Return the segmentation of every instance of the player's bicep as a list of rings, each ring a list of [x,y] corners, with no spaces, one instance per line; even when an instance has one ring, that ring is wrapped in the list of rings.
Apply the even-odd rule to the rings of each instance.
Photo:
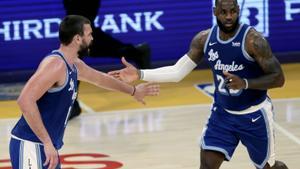
[[[256,32],[249,36],[251,36],[251,39],[249,44],[252,55],[252,56],[260,66],[265,73],[273,73],[281,71],[281,68],[279,63],[275,56],[274,57],[270,46],[266,39],[258,33]]]

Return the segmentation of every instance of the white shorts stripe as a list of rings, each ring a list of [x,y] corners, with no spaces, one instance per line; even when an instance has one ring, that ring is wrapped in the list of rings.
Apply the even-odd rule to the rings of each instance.
[[[24,143],[24,148],[22,153],[23,159],[22,157],[23,164],[21,164],[19,165],[23,167],[23,169],[39,169],[38,165],[38,161],[41,158],[36,155],[38,154],[36,146],[38,146],[37,144],[27,141],[20,141]]]
[[[19,153],[19,169],[22,169],[23,163],[23,159],[24,145],[23,141],[20,142]]]
[[[274,116],[272,104],[269,100],[268,104],[269,103],[267,107],[265,108],[265,112],[267,116],[268,123],[266,124],[270,125],[266,127],[268,127],[269,134],[269,157],[268,162],[272,167],[275,163],[275,138],[274,125]]]
[[[272,103],[268,100],[266,104],[264,106],[262,110],[261,110],[264,117],[265,122],[268,136],[268,151],[266,156],[265,159],[262,164],[257,164],[253,162],[256,167],[260,169],[264,167],[267,164],[265,163],[269,163],[270,166],[273,166],[275,163],[275,142],[274,127],[273,125],[274,121],[273,112]]]
[[[39,169],[42,169],[41,162],[40,148],[39,145],[35,144],[36,149],[37,163]]]

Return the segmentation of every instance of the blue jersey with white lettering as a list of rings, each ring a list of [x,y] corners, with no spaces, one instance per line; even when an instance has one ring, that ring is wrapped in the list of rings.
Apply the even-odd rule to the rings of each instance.
[[[224,108],[230,110],[238,111],[246,109],[251,106],[256,105],[260,103],[265,100],[267,95],[267,91],[265,90],[246,89],[236,90],[228,89],[226,86],[226,80],[223,71],[227,71],[232,74],[236,75],[242,78],[249,79],[256,78],[264,74],[263,70],[261,68],[255,60],[246,52],[245,47],[245,42],[246,36],[251,27],[245,24],[241,24],[239,28],[234,37],[231,38],[226,41],[220,40],[220,32],[219,27],[216,25],[212,27],[209,35],[206,41],[204,49],[204,56],[212,70],[216,89],[214,94],[214,98],[215,104],[219,105]]]
[[[59,87],[50,89],[37,101],[37,105],[41,115],[42,120],[47,131],[56,149],[60,149],[63,144],[63,138],[64,132],[72,106],[77,95],[77,70],[74,65],[70,66],[64,58],[63,54],[56,50],[49,54],[48,56],[55,57],[61,57],[65,62],[67,67],[67,71],[61,73],[66,73],[66,79],[64,85]],[[15,126],[12,131],[12,135],[16,136],[18,138],[35,142],[41,142],[31,129],[25,119],[23,115],[22,116]]]

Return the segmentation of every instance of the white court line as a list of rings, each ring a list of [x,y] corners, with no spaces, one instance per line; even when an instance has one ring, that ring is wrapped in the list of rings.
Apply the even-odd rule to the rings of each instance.
[[[186,105],[172,106],[168,106],[152,108],[148,108],[130,109],[117,110],[107,111],[103,111],[97,112],[95,111],[91,108],[85,104],[81,101],[80,100],[80,105],[82,104],[86,106],[81,108],[85,109],[84,110],[91,114],[98,113],[111,113],[128,112],[145,111],[165,110],[172,109],[190,108],[205,107],[209,107],[213,104],[212,103],[206,104],[194,104]],[[287,101],[300,101],[300,96],[299,98],[295,97],[297,98],[288,98],[276,99],[272,99],[271,98],[272,102]]]
[[[300,101],[300,98],[299,97],[296,97],[292,98],[284,98],[272,99],[271,97],[271,101],[275,102],[286,101]]]
[[[300,139],[284,128],[275,122],[273,123],[275,127],[275,128],[290,139],[299,145],[300,145]]]
[[[90,114],[92,114],[96,113],[93,109],[78,99],[77,100],[81,108],[86,112]]]

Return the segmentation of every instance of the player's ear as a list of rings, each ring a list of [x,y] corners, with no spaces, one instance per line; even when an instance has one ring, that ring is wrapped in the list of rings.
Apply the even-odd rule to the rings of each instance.
[[[78,34],[77,34],[73,37],[73,41],[77,43],[80,43],[81,39],[81,36]]]

